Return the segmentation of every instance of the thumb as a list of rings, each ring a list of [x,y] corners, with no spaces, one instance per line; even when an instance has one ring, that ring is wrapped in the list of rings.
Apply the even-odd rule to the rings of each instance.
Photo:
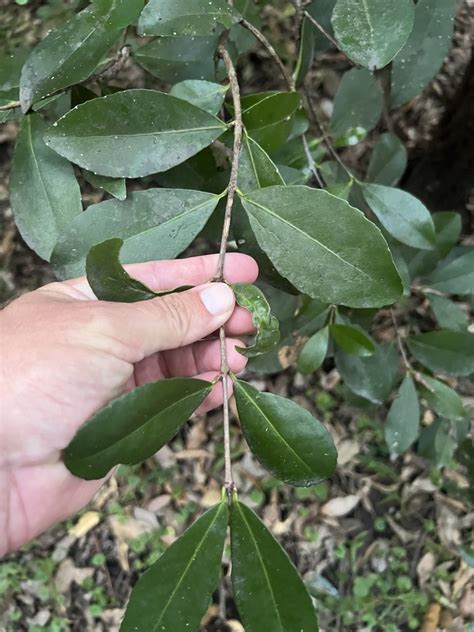
[[[171,294],[142,302],[130,304],[110,304],[115,337],[119,334],[121,340],[145,356],[161,351],[173,349],[190,344],[207,336],[226,323],[232,314],[235,306],[235,297],[230,287],[223,283],[212,283],[180,293]]]

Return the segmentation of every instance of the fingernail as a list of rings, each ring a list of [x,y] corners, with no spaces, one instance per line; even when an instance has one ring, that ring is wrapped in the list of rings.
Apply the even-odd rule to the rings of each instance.
[[[225,284],[221,283],[218,283],[207,286],[200,294],[201,300],[208,312],[213,315],[221,315],[231,310],[234,305],[234,296],[232,290]]]

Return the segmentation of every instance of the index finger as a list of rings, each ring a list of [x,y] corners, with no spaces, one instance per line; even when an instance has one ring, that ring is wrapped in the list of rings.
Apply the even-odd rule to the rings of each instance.
[[[155,291],[167,290],[184,285],[190,285],[194,286],[201,285],[211,280],[216,271],[218,260],[217,254],[173,260],[153,261],[143,263],[129,264],[124,266],[130,276],[140,281]],[[225,259],[224,276],[227,283],[252,283],[258,278],[258,267],[254,259],[245,254],[235,253],[228,253]],[[86,276],[64,282],[79,291],[88,299],[96,299],[89,285]]]

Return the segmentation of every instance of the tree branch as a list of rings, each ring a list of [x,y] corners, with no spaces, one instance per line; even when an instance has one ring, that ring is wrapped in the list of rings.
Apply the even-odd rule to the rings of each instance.
[[[0,111],[6,111],[14,109],[18,107],[20,107],[21,104],[20,101],[13,101],[4,105],[0,105]]]
[[[225,46],[221,44],[218,49],[219,55],[223,58],[227,71],[234,107],[234,139],[231,171],[228,188],[226,205],[220,249],[216,273],[212,281],[221,282],[225,281],[224,272],[225,259],[230,231],[234,201],[238,183],[238,174],[242,145],[243,127],[239,84],[235,68],[231,58]],[[225,487],[229,495],[235,490],[232,472],[230,437],[230,420],[228,382],[229,370],[227,355],[225,327],[221,327],[219,333],[221,357],[221,375],[223,394],[224,455],[225,471]]]
[[[283,62],[274,48],[262,32],[260,31],[244,18],[239,23],[246,29],[261,43],[275,63],[277,64],[286,83],[290,91],[296,91],[296,83]]]
[[[403,363],[405,367],[408,371],[413,372],[413,368],[407,356],[404,344],[393,309],[390,307],[390,314],[395,332],[396,336],[397,343],[402,359]]]

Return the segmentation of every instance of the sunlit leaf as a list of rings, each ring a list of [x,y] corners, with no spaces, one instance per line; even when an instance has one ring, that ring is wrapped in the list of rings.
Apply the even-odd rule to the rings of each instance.
[[[309,486],[322,481],[333,473],[336,465],[336,452],[331,436],[321,423],[306,410],[289,399],[267,393],[261,393],[247,383],[234,378],[234,389],[240,422],[249,447],[264,467],[280,480],[296,486]]]
[[[150,457],[168,442],[204,400],[212,388],[211,383],[196,379],[174,378],[144,385],[114,400],[83,425],[63,453],[64,462],[69,470],[78,477],[89,480],[101,479],[117,464],[136,464]]]
[[[276,632],[317,632],[319,628],[316,614],[310,597],[296,569],[281,546],[263,523],[252,510],[236,500],[231,505],[230,520],[232,556],[232,578],[235,598],[246,632],[261,632],[265,630]]]
[[[178,539],[159,558],[143,575],[133,590],[120,630],[122,632],[142,632],[159,631],[176,632],[180,630],[196,631],[208,607],[219,580],[224,545],[228,522],[228,503],[223,501],[206,512]]]

